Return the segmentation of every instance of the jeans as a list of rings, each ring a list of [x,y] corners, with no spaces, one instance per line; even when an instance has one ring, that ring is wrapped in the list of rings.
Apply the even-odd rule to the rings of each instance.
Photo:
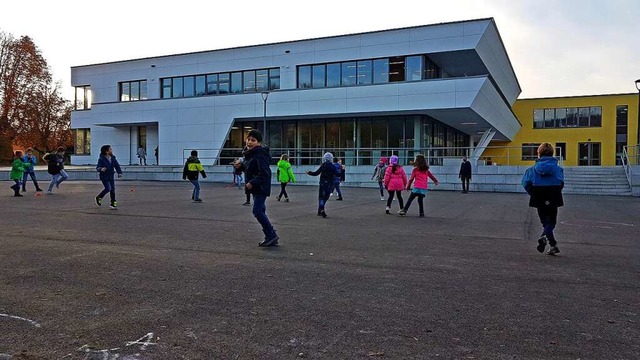
[[[103,183],[104,188],[100,194],[97,196],[102,199],[108,192],[110,195],[110,199],[111,203],[112,203],[116,202],[115,183],[115,182],[114,178],[103,178],[105,179],[101,179],[102,185]]]
[[[463,192],[467,192],[469,191],[469,187],[470,179],[465,177],[461,177],[462,185],[462,190]]]
[[[338,195],[338,198],[342,198],[342,195],[340,185],[340,180],[339,178],[335,180],[334,181],[333,186]]]
[[[543,231],[542,235],[546,235],[550,245],[553,246],[558,245],[554,236],[553,231],[556,225],[557,221],[558,208],[555,206],[542,206],[537,208],[538,215],[541,223],[543,227]]]
[[[14,194],[17,196],[19,196],[19,193],[21,185],[21,180],[15,179],[13,180],[16,183],[10,187],[14,190]]]
[[[392,202],[395,194],[397,197],[400,209],[403,209],[404,207],[404,202],[402,196],[402,191],[392,191],[388,190],[388,194],[389,196],[387,202],[387,207],[391,207]]]
[[[200,187],[200,185],[198,179],[194,179],[196,180],[190,180],[194,187],[192,195],[192,199],[195,200],[199,199]]]
[[[329,181],[322,181],[320,182],[319,191],[319,205],[318,210],[324,210],[326,202],[327,202],[333,190],[333,182]]]
[[[241,185],[243,181],[243,176],[240,174],[234,174],[234,183],[237,187],[241,187]]]
[[[276,237],[276,233],[266,214],[266,204],[265,204],[267,196],[265,195],[255,195],[254,193],[253,198],[254,201],[253,206],[253,210],[252,212],[254,216],[260,224],[266,240],[270,240]]]
[[[384,195],[384,191],[383,193],[384,188],[383,181],[378,181],[380,194],[382,198]]]
[[[140,156],[139,159],[140,165],[143,165],[143,161],[145,166],[146,164],[147,166],[146,157],[147,156]]]
[[[278,199],[279,199],[283,196],[288,199],[288,195],[286,191],[286,187],[288,183],[286,182],[281,182],[281,191],[279,195],[278,194]]]
[[[412,192],[404,208],[404,211],[407,212],[412,202],[416,197],[418,198],[419,210],[419,214],[423,215],[424,213],[424,209],[423,200],[425,196],[425,195],[414,193]]]
[[[54,185],[57,187],[64,181],[68,179],[68,177],[67,173],[63,170],[61,170],[59,174],[56,174],[52,175],[52,178],[47,191],[51,192],[53,191],[53,187]]]
[[[29,176],[30,176],[36,189],[39,189],[39,186],[34,171],[29,171],[31,172],[25,172],[23,176],[22,185],[22,190],[25,191],[26,191],[26,184]]]

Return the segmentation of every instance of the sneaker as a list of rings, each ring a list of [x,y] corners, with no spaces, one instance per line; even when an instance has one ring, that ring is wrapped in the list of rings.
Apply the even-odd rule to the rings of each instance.
[[[386,214],[390,214],[390,207],[388,206],[386,206],[385,210]]]
[[[60,184],[61,183],[57,183],[55,184],[56,188],[59,188]]]
[[[250,202],[245,202],[241,205],[248,206],[252,205],[251,204]]]
[[[403,209],[398,211],[398,215],[403,216],[407,215],[406,214],[406,211]]]
[[[555,255],[559,253],[560,251],[558,247],[556,246],[551,246],[549,250],[547,251],[547,255]]]
[[[49,190],[47,192],[48,195],[53,195],[54,194],[53,191]]]
[[[341,197],[339,197],[335,200],[339,201],[343,201],[343,198]]]
[[[117,210],[118,208],[117,202],[112,202],[109,207],[112,210]]]
[[[385,200],[384,196],[381,196],[381,199],[379,200],[384,201]]]
[[[273,246],[277,245],[279,238],[277,235],[276,236],[268,240],[265,239],[258,244],[261,247],[266,247]]]
[[[44,190],[40,188],[38,188],[37,187],[36,192],[41,192]]]
[[[424,213],[420,213],[419,216],[420,217],[425,217],[425,214]]]
[[[17,193],[13,195],[15,196],[13,197],[24,197],[24,195]]]
[[[322,210],[318,210],[317,212],[317,216],[321,216],[322,214]]]
[[[546,235],[542,235],[538,240],[538,244],[537,248],[536,248],[539,253],[543,253],[547,244],[547,237]]]
[[[95,201],[96,205],[101,206],[102,202],[102,198],[99,197],[95,197]]]
[[[323,218],[327,218],[327,215],[325,211],[323,209],[320,214]]]
[[[202,203],[203,202],[202,199],[198,198],[199,199],[195,199],[194,202],[198,203]]]
[[[280,198],[282,197],[278,196],[276,197],[277,201],[280,201],[282,199]]]
[[[285,202],[288,203],[289,202],[289,198],[285,198]]]

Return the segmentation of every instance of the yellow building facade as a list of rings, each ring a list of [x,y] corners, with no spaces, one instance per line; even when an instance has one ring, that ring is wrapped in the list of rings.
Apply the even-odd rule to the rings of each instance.
[[[531,165],[537,156],[535,150],[540,143],[549,142],[556,147],[557,155],[562,157],[563,166],[612,166],[620,164],[620,156],[625,146],[638,148],[638,108],[639,94],[623,94],[546,98],[518,99],[512,108],[522,127],[512,142],[498,142],[492,141],[481,157],[487,164],[508,165]]]

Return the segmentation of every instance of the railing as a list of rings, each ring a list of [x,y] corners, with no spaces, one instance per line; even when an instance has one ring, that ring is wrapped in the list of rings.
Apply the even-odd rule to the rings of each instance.
[[[640,159],[639,153],[640,151],[640,145],[630,147],[626,146],[623,147],[623,152],[621,156],[620,155],[622,165],[624,169],[629,185],[633,187],[632,180],[632,175],[631,164],[640,165],[639,161]],[[629,155],[630,151],[628,149],[632,150],[632,156]]]

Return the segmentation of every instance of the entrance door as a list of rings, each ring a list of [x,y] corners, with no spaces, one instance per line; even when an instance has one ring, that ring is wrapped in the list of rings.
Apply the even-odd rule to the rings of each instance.
[[[601,157],[601,143],[590,143],[579,143],[578,146],[579,159],[578,164],[580,166],[599,166]]]
[[[563,163],[566,159],[566,143],[562,142],[564,143],[556,143],[556,145],[555,152],[556,152],[555,156],[561,159]]]

